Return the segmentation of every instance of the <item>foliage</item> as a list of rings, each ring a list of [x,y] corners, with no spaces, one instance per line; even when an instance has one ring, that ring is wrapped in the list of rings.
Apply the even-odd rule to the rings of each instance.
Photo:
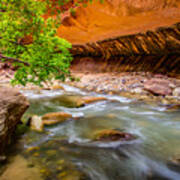
[[[50,80],[53,78],[58,79],[65,80],[66,77],[70,75],[69,70],[70,62],[72,61],[72,57],[69,51],[71,44],[65,40],[57,36],[57,29],[60,25],[60,21],[61,7],[70,2],[74,4],[74,0],[0,0],[0,60],[11,61],[18,68],[12,81],[13,84],[20,84],[25,85],[29,82],[39,85],[44,81]],[[50,8],[53,16],[53,11],[56,12],[56,18],[44,18],[43,15],[47,13]],[[75,0],[75,7],[79,6],[79,3],[83,3],[92,2],[92,0]],[[75,10],[71,8],[70,9],[71,14],[75,15]],[[98,0],[101,2],[104,0]]]
[[[61,24],[58,18],[55,19],[49,18],[45,20],[42,16],[46,11],[48,1],[24,0],[0,0],[0,58],[6,60],[11,60],[15,63],[13,64],[18,67],[18,69],[15,74],[15,77],[12,82],[15,84],[19,83],[25,86],[27,82],[31,82],[40,85],[42,81],[51,80],[49,79],[54,78],[64,80],[67,75],[69,75],[69,66],[72,59],[69,49],[71,48],[71,44],[67,42],[67,41],[56,36],[57,27]]]

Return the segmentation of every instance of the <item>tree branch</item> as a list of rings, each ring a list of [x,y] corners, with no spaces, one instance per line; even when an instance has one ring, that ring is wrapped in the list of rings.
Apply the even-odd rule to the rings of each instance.
[[[30,66],[30,64],[26,62],[20,60],[16,58],[8,57],[1,54],[0,55],[0,60],[3,59],[6,61],[15,62],[23,64],[26,66]]]

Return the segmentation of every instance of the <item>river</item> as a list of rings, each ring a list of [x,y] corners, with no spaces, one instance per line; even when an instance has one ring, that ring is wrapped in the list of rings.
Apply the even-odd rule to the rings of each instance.
[[[43,133],[40,133],[30,130],[20,137],[15,148],[14,146],[12,156],[20,155],[30,163],[29,168],[37,166],[42,176],[42,179],[49,180],[54,180],[58,179],[67,180],[124,180],[165,179],[180,180],[180,165],[172,162],[174,157],[180,158],[180,111],[167,111],[165,106],[149,104],[136,100],[114,95],[106,95],[84,92],[76,88],[64,85],[66,91],[60,90],[48,91],[44,90],[40,92],[36,91],[23,91],[30,101],[31,105],[27,113],[31,114],[42,115],[49,112],[57,112],[61,111],[71,113],[76,120],[72,119],[60,124],[46,127]],[[108,100],[98,102],[77,108],[73,108],[63,104],[51,100],[61,95],[88,96],[103,96],[108,98]],[[130,141],[123,141],[107,142],[93,141],[92,138],[95,132],[104,129],[117,129],[134,135],[137,139]]]

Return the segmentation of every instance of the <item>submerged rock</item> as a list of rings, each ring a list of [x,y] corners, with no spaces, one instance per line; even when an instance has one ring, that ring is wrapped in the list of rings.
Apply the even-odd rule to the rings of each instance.
[[[87,104],[93,103],[95,102],[107,100],[108,99],[104,97],[100,97],[86,96],[85,97],[78,95],[62,95],[58,97],[57,97],[51,101],[53,101],[53,102],[61,105],[62,106],[73,108],[77,108],[85,106]]]
[[[95,140],[100,141],[127,141],[135,139],[135,137],[131,134],[119,131],[120,130],[114,130],[104,129],[106,130],[102,130],[96,133],[95,136]]]
[[[19,155],[15,157],[14,157],[9,164],[5,170],[0,177],[1,180],[10,180],[14,179],[21,180],[40,180],[44,179],[42,178],[38,168],[36,167],[29,167],[29,163],[26,159]]]
[[[1,86],[0,91],[0,153],[1,155],[4,151],[6,145],[8,145],[11,140],[11,137],[15,130],[17,125],[20,121],[21,118],[23,114],[29,106],[29,104],[26,98],[20,93],[14,89],[10,88],[2,88]]]
[[[44,115],[43,117],[42,115],[42,121],[44,125],[51,125],[63,122],[70,119],[71,117],[72,119],[72,115],[68,113],[62,112],[52,112],[54,113],[49,113]]]
[[[85,105],[83,100],[81,96],[76,95],[72,95],[64,94],[66,95],[62,95],[58,97],[57,97],[52,100],[53,102],[66,107],[75,108],[81,107]]]

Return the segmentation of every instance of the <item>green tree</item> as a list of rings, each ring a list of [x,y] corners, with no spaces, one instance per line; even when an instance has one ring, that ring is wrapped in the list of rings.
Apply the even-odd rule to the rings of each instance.
[[[43,16],[47,11],[47,7],[50,8],[52,1],[46,0],[0,0],[0,60],[5,61],[10,61],[18,68],[12,81],[15,84],[19,84],[26,85],[27,82],[30,82],[39,85],[44,81],[51,80],[52,78],[64,80],[66,76],[70,75],[69,68],[72,57],[69,51],[71,44],[65,40],[57,36],[56,35],[57,28],[60,24],[60,18],[58,15],[55,20],[52,18],[44,19]],[[65,1],[59,0],[61,6]]]

